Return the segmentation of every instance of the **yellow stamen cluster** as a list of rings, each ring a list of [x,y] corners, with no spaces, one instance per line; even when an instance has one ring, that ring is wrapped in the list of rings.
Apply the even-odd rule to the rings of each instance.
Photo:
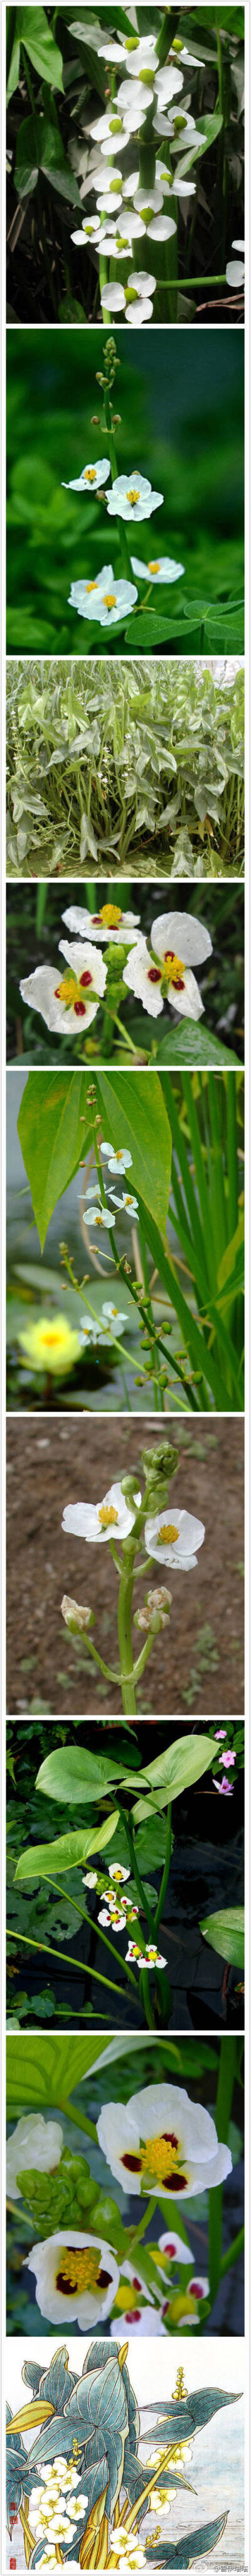
[[[118,1520],[118,1512],[111,1504],[110,1506],[102,1505],[98,1510],[98,1518],[102,1527],[106,1528],[117,1524]]]
[[[180,960],[177,956],[167,952],[164,957],[163,962],[168,980],[171,983],[175,986],[184,975],[184,962]]]
[[[96,469],[90,467],[85,470],[84,480],[90,483],[90,484],[95,483],[96,479]]]
[[[138,501],[140,496],[139,494],[139,490],[133,488],[127,492],[127,497],[131,505],[134,506],[136,505]]]
[[[178,1540],[179,1534],[177,1526],[172,1524],[163,1524],[158,1533],[157,1545],[168,1544],[173,1544]]]
[[[121,908],[111,903],[107,903],[101,907],[99,914],[96,918],[107,927],[118,927],[122,919]]]
[[[178,2143],[174,2146],[172,2142],[163,2137],[148,2138],[140,2151],[142,2172],[161,2180],[177,2171],[180,2161],[180,2151]]]
[[[116,594],[115,593],[111,594],[104,594],[104,604],[109,608],[107,609],[112,609],[116,604]]]
[[[88,2246],[82,2249],[75,2248],[70,2246],[62,2250],[62,2257],[59,2255],[59,2269],[57,2275],[56,2286],[62,2288],[71,2295],[77,2292],[82,2293],[88,2289],[92,2292],[96,2290],[98,2280],[100,2256],[98,2251]]]

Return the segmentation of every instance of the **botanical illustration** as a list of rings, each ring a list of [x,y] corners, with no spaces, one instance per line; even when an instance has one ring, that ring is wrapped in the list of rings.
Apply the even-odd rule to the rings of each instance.
[[[135,330],[132,339],[122,323],[117,333],[96,329],[74,334],[74,387],[72,381],[72,345],[68,327],[59,335],[45,329],[36,335],[29,329],[7,335],[8,418],[7,579],[7,650],[12,651],[90,653],[148,654],[244,651],[243,565],[244,561],[244,351],[242,331],[202,334],[195,335],[192,373],[187,367],[187,340],[169,327],[155,332],[153,368],[150,329]]]
[[[129,876],[185,880],[244,876],[244,666],[236,661],[187,660],[187,636],[184,630],[182,660],[148,658],[147,669],[137,653],[128,666],[118,658],[80,660],[19,658],[7,661],[7,875],[16,879],[84,877],[87,866],[111,882],[111,905],[130,907],[130,887],[117,888],[117,870],[121,869],[123,882]],[[98,884],[92,911],[101,912],[107,889]]]
[[[10,2013],[23,2025],[64,2017],[64,2023],[98,2018],[106,1987],[112,2028],[121,2026],[121,2004],[132,2028],[166,2028],[174,2014],[181,2030],[187,2009],[192,2023],[193,1998],[201,1995],[204,2028],[212,2016],[244,2026],[244,1934],[241,1776],[244,1758],[244,1729],[240,1721],[200,1726],[159,1727],[157,1754],[155,1723],[106,1730],[104,1751],[94,1720],[88,1729],[59,1726],[48,1729],[41,1719],[38,1725],[8,1727],[9,1800],[8,1805],[8,1996]],[[25,1963],[26,1987],[18,1989],[19,1963]],[[69,1631],[74,1634],[74,1606],[68,1603]],[[163,1588],[163,1624],[167,1598]]]
[[[105,2039],[40,2033],[25,2040],[18,2033],[7,2038],[7,2112],[14,2125],[7,2141],[8,2259],[7,2294],[8,2333],[39,2333],[42,2319],[50,2333],[55,2324],[81,2334],[94,2326],[100,2330],[109,2315],[112,2332],[118,2315],[122,2331],[145,2337],[207,2332],[210,2318],[212,2334],[225,2333],[225,2297],[231,2333],[243,2332],[243,2040],[226,2034],[211,2047],[207,2040],[139,2038],[138,2034]]]
[[[41,6],[32,12],[24,5],[17,27],[13,7],[7,13],[7,115],[8,193],[7,288],[11,300],[10,319],[84,324],[117,313],[131,325],[157,322],[192,323],[200,313],[209,324],[218,308],[221,323],[243,319],[243,201],[244,8],[200,10],[198,27],[196,7],[171,9],[131,7],[124,9],[86,7],[78,0],[65,22],[64,11]]]
[[[145,2407],[139,2410],[130,2375],[128,2343],[105,2339],[99,2344],[91,2342],[79,2375],[69,2367],[69,2353],[64,2344],[54,2352],[46,2372],[35,2360],[24,2360],[21,2377],[30,2393],[15,2416],[7,2405],[7,2526],[11,2538],[19,2521],[24,2535],[26,2565],[32,2567],[61,2565],[116,2568],[119,2576],[149,2566],[186,2568],[214,2550],[224,2533],[228,2509],[222,2502],[222,2513],[198,2528],[194,2515],[194,2486],[190,2473],[196,2434],[203,2431],[219,2410],[233,2403],[232,2393],[216,2386],[188,2389],[182,2363],[178,2368],[173,2392],[150,2408],[150,2439],[144,2426]],[[193,2526],[180,2541],[166,2539],[166,2518],[179,2504],[184,2488],[191,2494]],[[27,2449],[23,2435],[32,2436],[36,2432]]]

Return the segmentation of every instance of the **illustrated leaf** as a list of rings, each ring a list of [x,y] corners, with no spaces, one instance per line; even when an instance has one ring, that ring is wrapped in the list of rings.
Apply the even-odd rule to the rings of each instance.
[[[158,2545],[158,2566],[173,2569],[188,2569],[194,2562],[212,2551],[220,2539],[226,2526],[228,2512],[187,2535],[175,2545],[168,2542]],[[149,2561],[155,2557],[154,2545],[150,2541],[148,2545]]]
[[[43,81],[47,81],[52,90],[56,88],[63,92],[63,62],[61,52],[55,41],[54,36],[48,22],[45,8],[26,7],[19,9],[18,22],[19,40],[24,46],[30,60]]]
[[[17,1125],[24,1163],[29,1182],[42,1251],[51,1215],[58,1199],[63,1193],[78,1167],[83,1148],[83,1121],[86,1099],[86,1075],[70,1071],[61,1074],[29,1073],[21,1103]],[[87,1154],[91,1137],[85,1132],[85,1149]]]
[[[104,1074],[96,1076],[97,1099],[102,1114],[103,1132],[117,1146],[129,1147],[132,1157],[132,1169],[127,1185],[139,1192],[146,1208],[150,1211],[154,1205],[157,1221],[163,1233],[166,1225],[171,1171],[171,1138],[169,1122],[158,1074],[152,1073],[150,1086],[146,1088],[144,1074],[135,1072],[132,1081],[127,1073],[112,1075],[108,1080]]]
[[[225,1961],[238,1967],[242,1970],[244,1969],[244,1907],[240,1905],[233,1908],[222,1909],[200,1921],[200,1930],[212,1949],[216,1951]]]
[[[121,1777],[122,1766],[101,1754],[96,1755],[70,1744],[69,1749],[61,1747],[46,1757],[37,1775],[36,1788],[60,1802],[83,1804],[92,1803],[97,1799],[104,1798],[113,1780]]]
[[[60,1872],[75,1868],[81,1863],[87,1861],[91,1853],[106,1846],[115,1831],[118,1821],[118,1809],[114,1811],[96,1831],[86,1831],[82,1828],[75,1832],[71,1832],[50,1843],[29,1847],[20,1855],[15,1875],[15,1882],[21,1880],[29,1884],[31,1880],[53,1876],[55,1870]]]

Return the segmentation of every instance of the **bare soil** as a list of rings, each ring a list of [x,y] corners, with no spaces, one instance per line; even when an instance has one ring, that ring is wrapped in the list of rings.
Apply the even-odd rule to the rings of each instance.
[[[101,1683],[82,1643],[77,1653],[61,1619],[60,1606],[64,1590],[95,1609],[95,1643],[107,1662],[117,1663],[117,1604],[118,1578],[107,1546],[99,1549],[65,1536],[60,1525],[65,1502],[102,1498],[114,1478],[135,1469],[140,1478],[141,1437],[152,1446],[161,1439],[160,1425],[154,1429],[152,1418],[142,1424],[98,1416],[91,1423],[30,1417],[9,1421],[7,1436],[8,1508],[8,1586],[7,1707],[9,1714],[27,1712],[38,1701],[49,1714],[100,1716],[121,1714],[120,1690]],[[157,1638],[141,1689],[139,1710],[162,1716],[190,1710],[185,1697],[193,1668],[200,1671],[199,1689],[190,1704],[192,1716],[243,1714],[243,1476],[244,1428],[240,1418],[217,1419],[212,1438],[212,1425],[204,1418],[186,1434],[181,1417],[173,1432],[181,1453],[175,1487],[177,1505],[193,1509],[206,1523],[206,1538],[194,1572],[170,1578],[173,1594],[169,1628]],[[214,1667],[210,1647],[205,1652],[205,1669],[200,1670],[201,1630],[209,1623],[219,1660]],[[149,1567],[149,1580],[155,1581],[155,1570]],[[135,1596],[144,1599],[144,1584]],[[134,1631],[136,1652],[141,1642]]]

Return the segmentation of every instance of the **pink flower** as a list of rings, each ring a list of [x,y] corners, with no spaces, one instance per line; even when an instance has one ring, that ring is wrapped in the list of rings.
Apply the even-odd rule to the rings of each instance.
[[[221,1784],[213,1774],[213,1783],[216,1787],[219,1793],[225,1795],[229,1797],[233,1795],[233,1790],[225,1777],[224,1776]]]
[[[226,1769],[234,1765],[235,1763],[236,1756],[234,1751],[227,1751],[225,1755],[222,1754],[219,1758],[220,1764],[225,1763],[225,1767]]]
[[[226,1730],[225,1728],[223,1729],[221,1728],[216,1731],[215,1739],[213,1739],[217,1742],[219,1740],[224,1740],[226,1736]]]

